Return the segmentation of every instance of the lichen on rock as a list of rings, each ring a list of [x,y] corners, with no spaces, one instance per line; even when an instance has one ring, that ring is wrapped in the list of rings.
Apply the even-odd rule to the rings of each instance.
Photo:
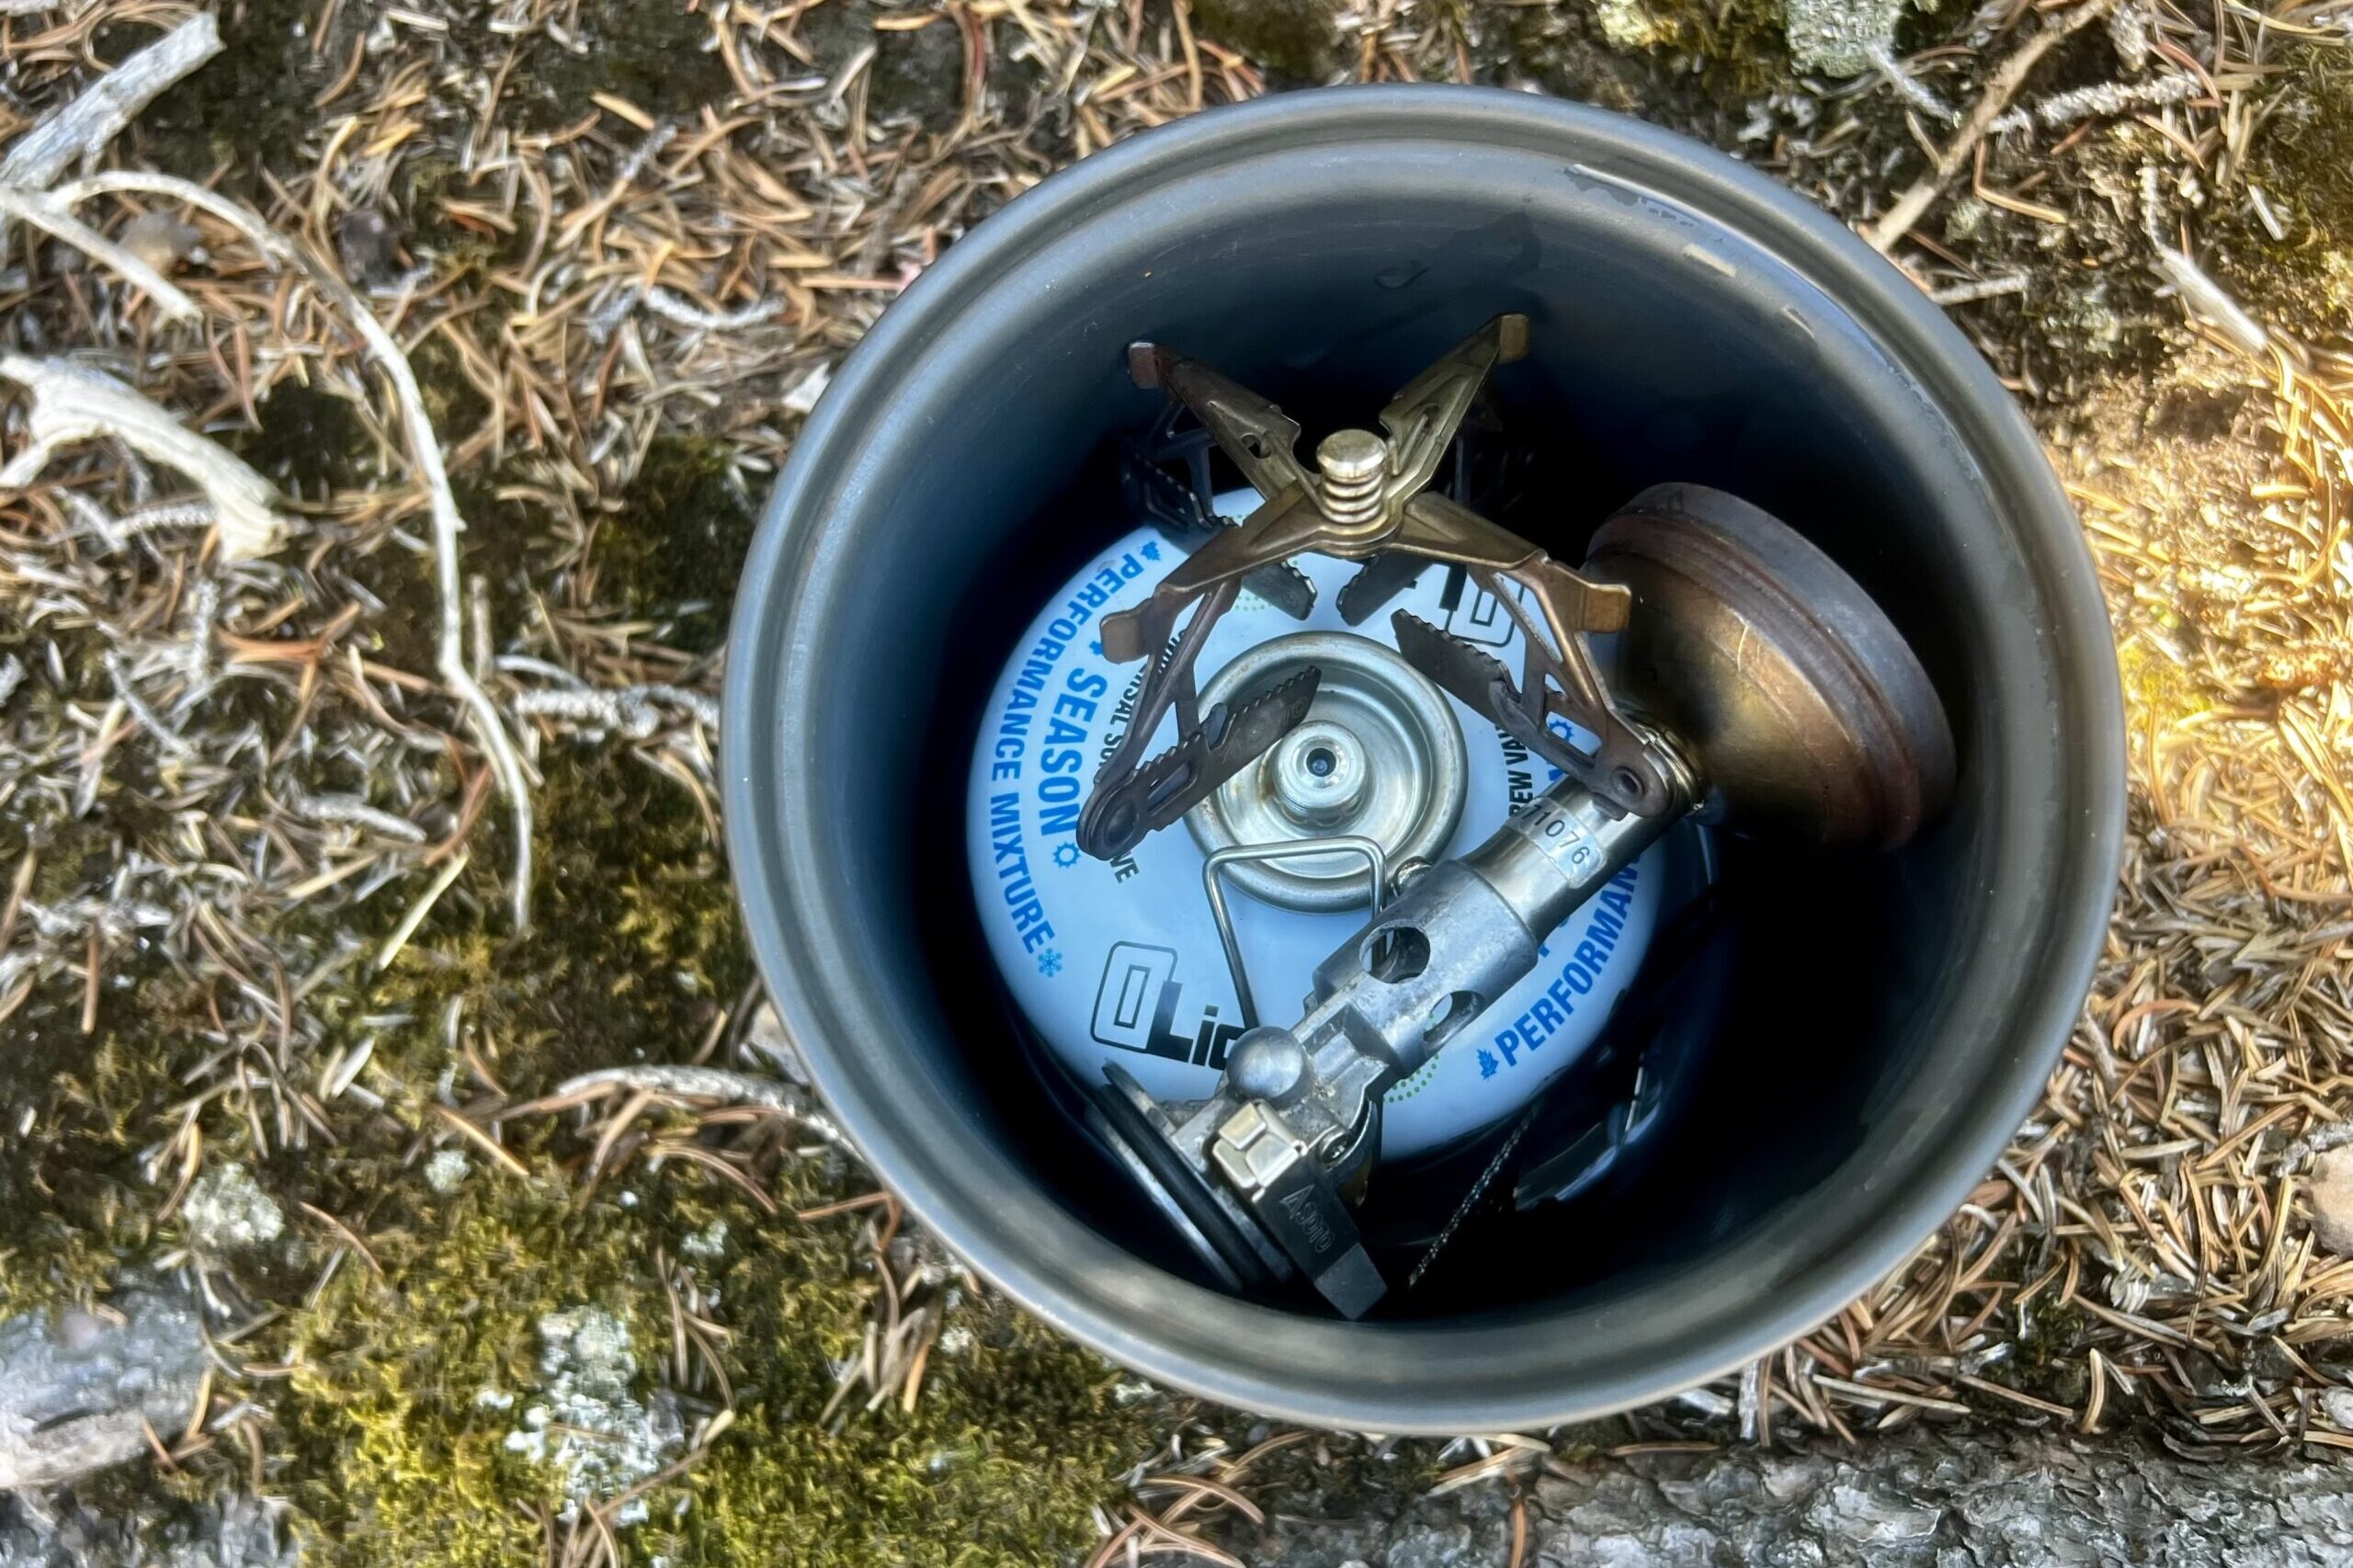
[[[661,1390],[643,1399],[634,1391],[640,1375],[628,1324],[613,1312],[594,1305],[550,1312],[539,1320],[540,1389],[505,1439],[505,1448],[552,1471],[558,1476],[564,1503],[560,1517],[569,1522],[582,1508],[621,1497],[661,1471],[680,1448],[684,1436],[676,1403]],[[649,1509],[643,1495],[628,1497],[610,1516],[613,1525],[642,1523]]]
[[[1605,40],[1614,48],[1628,50],[1647,49],[1659,42],[1668,30],[1643,0],[1597,0],[1596,14]]]
[[[471,1169],[471,1165],[463,1152],[455,1148],[445,1148],[435,1153],[428,1160],[425,1168],[425,1182],[438,1194],[447,1196],[455,1192],[463,1183]]]
[[[284,1214],[278,1205],[256,1183],[250,1170],[241,1162],[228,1161],[209,1166],[191,1186],[180,1213],[188,1244],[198,1252],[220,1257],[275,1242],[285,1229]]]
[[[1904,0],[1785,0],[1786,28],[1790,51],[1797,66],[1845,78],[1859,74],[1870,66],[1873,54],[1892,48]]]

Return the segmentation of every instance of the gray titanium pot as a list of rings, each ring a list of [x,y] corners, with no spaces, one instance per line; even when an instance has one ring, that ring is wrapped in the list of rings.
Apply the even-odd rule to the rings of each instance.
[[[1382,87],[1300,93],[1203,114],[1104,152],[1022,196],[931,267],[850,356],[791,456],[744,574],[724,700],[729,843],[765,977],[826,1099],[894,1191],[982,1273],[1048,1321],[1155,1380],[1285,1419],[1390,1433],[1529,1429],[1632,1406],[1733,1369],[1824,1319],[1901,1259],[1965,1197],[2032,1105],[2081,1007],[2109,908],[2124,807],[2121,704],[2105,612],[2075,518],[2027,425],[1968,344],[1911,284],[1833,220],[1719,153],[1631,120],[1540,97],[1469,88]],[[1046,591],[1121,525],[1107,449],[1156,412],[1125,376],[1131,340],[1174,344],[1276,397],[1312,431],[1365,419],[1405,375],[1503,310],[1532,317],[1532,352],[1495,384],[1538,453],[1542,509],[1500,518],[1571,562],[1609,510],[1655,481],[1731,489],[1805,532],[1863,584],[1921,653],[1954,724],[1961,771],[1951,811],[1900,854],[1819,858],[1725,838],[1721,878],[1745,913],[1706,1068],[1650,1158],[1579,1198],[1451,1248],[1445,1291],[1410,1294],[1367,1323],[1232,1298],[1208,1287],[1032,1071],[982,945],[957,835],[982,691]]]

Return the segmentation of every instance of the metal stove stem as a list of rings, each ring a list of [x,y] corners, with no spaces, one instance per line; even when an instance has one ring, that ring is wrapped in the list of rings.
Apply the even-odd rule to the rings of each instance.
[[[1701,792],[1689,767],[1665,741],[1653,740],[1665,759],[1673,809],[1655,817],[1620,813],[1575,778],[1563,778],[1465,858],[1427,866],[1370,924],[1317,968],[1305,1015],[1290,1028],[1255,1027],[1234,1042],[1219,1089],[1207,1099],[1163,1106],[1167,1141],[1177,1155],[1346,1315],[1359,1316],[1381,1297],[1386,1286],[1358,1240],[1345,1194],[1363,1177],[1379,1145],[1381,1099],[1536,966],[1544,939],[1678,820]]]

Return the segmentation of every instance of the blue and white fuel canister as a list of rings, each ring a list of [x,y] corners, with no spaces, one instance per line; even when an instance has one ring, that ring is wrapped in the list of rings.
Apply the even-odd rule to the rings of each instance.
[[[968,858],[986,942],[1015,1002],[1056,1060],[1089,1086],[1113,1061],[1161,1099],[1208,1095],[1244,1022],[1202,881],[1212,847],[1351,834],[1380,841],[1392,867],[1409,857],[1435,860],[1466,853],[1559,774],[1424,678],[1396,654],[1386,612],[1350,629],[1334,606],[1355,564],[1314,555],[1296,562],[1318,589],[1314,611],[1296,621],[1246,591],[1210,635],[1197,666],[1204,712],[1219,699],[1239,702],[1308,663],[1324,672],[1309,718],[1186,817],[1108,864],[1082,855],[1074,839],[1079,813],[1097,767],[1124,733],[1144,666],[1105,660],[1096,629],[1102,616],[1142,600],[1186,552],[1154,528],[1141,528],[1116,541],[1052,596],[1023,633],[987,700],[969,780]],[[1394,1161],[1434,1152],[1511,1116],[1580,1056],[1635,974],[1658,921],[1671,838],[1646,853],[1551,937],[1540,967],[1386,1099],[1381,1158]],[[1314,966],[1366,922],[1370,879],[1362,856],[1336,853],[1228,867],[1228,904],[1253,994],[1269,1023],[1296,1017]],[[1519,632],[1509,613],[1446,566],[1434,562],[1392,603],[1516,665]],[[1221,512],[1238,517],[1255,499],[1247,491],[1219,497]],[[1176,740],[1173,714],[1151,753]]]

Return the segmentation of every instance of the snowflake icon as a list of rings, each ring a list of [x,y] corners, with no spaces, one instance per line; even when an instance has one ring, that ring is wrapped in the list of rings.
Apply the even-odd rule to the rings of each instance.
[[[1080,851],[1074,842],[1065,842],[1055,846],[1052,852],[1053,862],[1059,867],[1067,868],[1076,865],[1081,857]]]
[[[1494,1077],[1499,1069],[1494,1054],[1484,1047],[1477,1049],[1476,1055],[1483,1079]]]
[[[1103,657],[1103,646],[1099,638],[1090,642],[1089,646],[1091,653],[1097,657]]]
[[[1040,974],[1050,978],[1058,975],[1063,966],[1063,958],[1058,949],[1047,949],[1038,954],[1037,964]]]

